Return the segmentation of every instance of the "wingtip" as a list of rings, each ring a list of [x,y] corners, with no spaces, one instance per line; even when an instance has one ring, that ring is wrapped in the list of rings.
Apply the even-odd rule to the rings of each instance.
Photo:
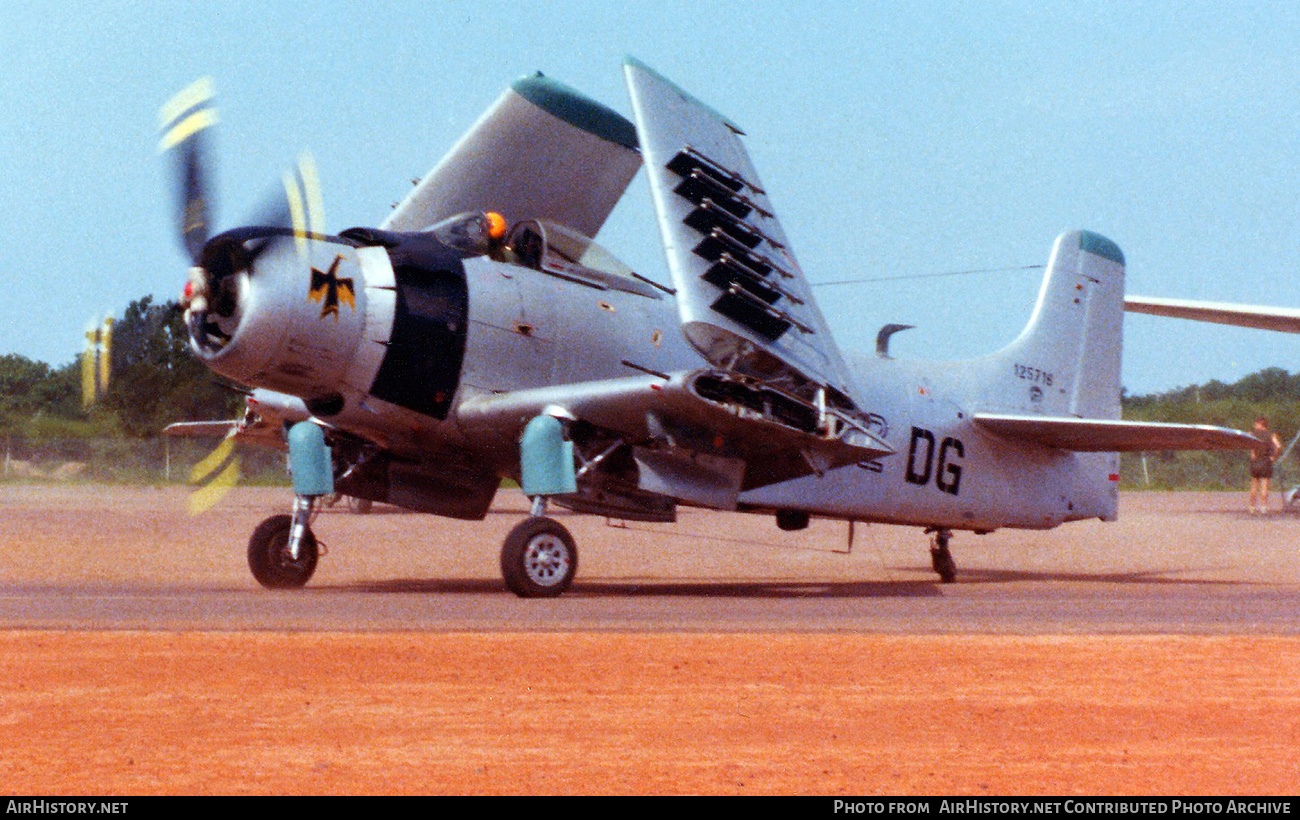
[[[634,126],[626,118],[604,105],[584,95],[563,83],[546,76],[539,71],[521,78],[512,84],[512,89],[527,100],[550,114],[609,142],[634,150],[638,147]]]
[[[635,81],[633,75],[633,70],[638,71],[674,90],[678,95],[708,111],[714,117],[738,135],[744,136],[746,132],[730,118],[692,94],[684,90],[676,83],[664,75],[633,56],[629,55],[624,58],[625,71],[630,83]]]

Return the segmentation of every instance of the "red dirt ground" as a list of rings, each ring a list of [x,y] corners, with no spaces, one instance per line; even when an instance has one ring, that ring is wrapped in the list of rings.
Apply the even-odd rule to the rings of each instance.
[[[1300,764],[1300,639],[1192,637],[1039,637],[716,634],[598,634],[62,633],[0,632],[0,782],[10,794],[724,794],[841,795],[1292,794]]]
[[[836,795],[1295,794],[1300,763],[1300,638],[1244,635],[1050,636],[810,634],[42,631],[0,631],[0,788],[12,794],[733,794]],[[57,591],[124,583],[241,589],[251,586],[238,544],[259,517],[283,507],[282,493],[242,490],[211,517],[186,519],[181,490],[0,486],[0,580]],[[1294,585],[1300,574],[1295,517],[1264,522],[1240,514],[1241,498],[1150,495],[1131,500],[1119,525],[1072,524],[1067,536],[1010,533],[970,544],[969,563],[1106,574],[1167,565],[1241,583]],[[667,545],[662,536],[620,530],[619,544],[649,538],[659,549],[593,549],[585,571],[600,576],[745,577],[736,573],[911,577],[917,536],[874,527],[849,557],[736,545],[703,549],[698,538]],[[412,518],[378,515],[322,522],[386,549],[341,549],[324,570],[332,579],[429,577],[435,571],[490,578],[495,555],[463,550],[466,537],[494,544],[515,516],[431,528]],[[735,515],[726,527],[765,526],[746,537],[770,539],[770,524]],[[829,527],[826,547],[839,549],[844,533]],[[583,539],[614,539],[596,523]]]

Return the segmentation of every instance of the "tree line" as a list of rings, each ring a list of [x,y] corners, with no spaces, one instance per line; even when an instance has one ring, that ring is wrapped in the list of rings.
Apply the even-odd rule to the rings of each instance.
[[[1149,395],[1125,396],[1123,400],[1124,417],[1133,420],[1215,425],[1250,431],[1255,417],[1264,417],[1286,446],[1300,434],[1300,373],[1292,373],[1280,368],[1266,368],[1230,384],[1216,380]],[[1246,487],[1248,454],[1242,451],[1184,451],[1128,454],[1122,457],[1121,488],[1194,489],[1240,489]],[[1299,444],[1276,467],[1275,489],[1288,490],[1300,481]]]
[[[90,406],[82,404],[82,364],[78,358],[57,367],[16,354],[0,354],[0,433],[30,438],[115,436],[132,440],[158,436],[167,424],[183,420],[233,418],[242,404],[242,395],[220,384],[189,348],[181,311],[177,302],[155,303],[150,295],[133,301],[113,324],[108,385],[104,393]]]

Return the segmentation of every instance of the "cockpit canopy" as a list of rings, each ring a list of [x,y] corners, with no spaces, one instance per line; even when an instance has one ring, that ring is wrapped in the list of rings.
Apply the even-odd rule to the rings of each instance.
[[[560,224],[544,220],[521,220],[505,231],[498,214],[473,212],[452,217],[434,226],[431,231],[440,242],[470,256],[486,255],[497,261],[518,265],[596,288],[618,290],[658,299],[664,289],[642,277],[591,238]]]

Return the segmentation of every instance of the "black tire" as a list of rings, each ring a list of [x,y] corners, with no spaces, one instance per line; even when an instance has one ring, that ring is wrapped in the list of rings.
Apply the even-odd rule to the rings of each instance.
[[[299,556],[296,561],[290,558],[288,551],[289,537],[292,526],[292,515],[280,514],[264,520],[254,531],[249,541],[248,560],[252,574],[261,585],[269,589],[295,589],[303,587],[314,573],[318,558],[318,544],[310,529],[305,533],[300,545]]]
[[[564,593],[571,585],[577,569],[578,555],[575,543],[568,530],[554,520],[542,516],[524,520],[512,530],[506,538],[501,551],[501,567],[504,580],[508,589],[523,598],[556,597]]]

